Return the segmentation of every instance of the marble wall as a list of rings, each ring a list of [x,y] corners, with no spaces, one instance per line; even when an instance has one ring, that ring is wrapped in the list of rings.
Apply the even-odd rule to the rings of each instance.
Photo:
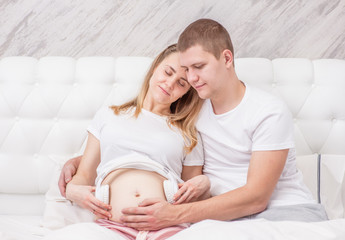
[[[281,57],[300,57],[313,59],[320,58],[345,58],[345,0],[0,0],[0,57],[21,55],[37,57],[48,56],[69,56],[73,57],[94,56],[118,56],[125,55],[153,57],[166,46],[177,41],[178,36],[185,27],[194,20],[201,18],[211,18],[217,20],[227,28],[231,35],[235,48],[235,57],[263,57],[271,59]]]

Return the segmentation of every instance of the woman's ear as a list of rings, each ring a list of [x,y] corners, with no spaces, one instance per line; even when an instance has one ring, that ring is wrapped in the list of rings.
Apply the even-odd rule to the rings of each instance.
[[[226,66],[232,66],[233,64],[233,55],[231,51],[229,49],[225,49],[222,53],[223,54]]]

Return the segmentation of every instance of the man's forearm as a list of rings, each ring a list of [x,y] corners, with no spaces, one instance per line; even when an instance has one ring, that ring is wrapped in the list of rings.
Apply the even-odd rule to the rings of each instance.
[[[266,207],[267,202],[262,199],[258,198],[253,194],[247,192],[249,191],[244,187],[205,200],[186,204],[180,204],[176,210],[178,223],[186,223],[184,222],[194,223],[205,219],[224,220],[230,220],[235,219],[257,213],[263,211]]]
[[[211,198],[212,197],[211,194],[210,190],[205,191],[201,196],[200,195],[197,201],[199,201]]]
[[[246,184],[243,186],[212,198],[198,202],[191,203],[190,205],[186,204],[185,212],[181,214],[181,219],[186,222],[196,222],[204,219],[227,220],[231,220],[258,213],[265,210],[280,176],[283,170],[289,149],[282,149],[284,150],[268,151],[263,151],[253,152],[248,171]]]

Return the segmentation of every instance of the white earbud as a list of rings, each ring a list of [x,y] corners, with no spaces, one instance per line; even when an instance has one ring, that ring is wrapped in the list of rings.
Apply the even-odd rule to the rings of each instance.
[[[103,203],[108,204],[109,204],[110,200],[109,202],[109,185],[102,185],[98,188],[96,188],[95,197],[103,202]]]
[[[178,191],[178,187],[177,183],[170,180],[165,180],[163,183],[164,191],[166,198],[169,203],[174,203],[174,194]]]

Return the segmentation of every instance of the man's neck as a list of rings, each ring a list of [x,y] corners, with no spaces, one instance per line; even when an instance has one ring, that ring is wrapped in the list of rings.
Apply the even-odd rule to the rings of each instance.
[[[218,115],[218,114],[222,114],[227,112],[233,109],[239,105],[243,98],[245,93],[246,88],[243,82],[242,82],[238,79],[236,75],[215,95],[215,96],[210,99],[212,104],[213,110],[214,113]]]

